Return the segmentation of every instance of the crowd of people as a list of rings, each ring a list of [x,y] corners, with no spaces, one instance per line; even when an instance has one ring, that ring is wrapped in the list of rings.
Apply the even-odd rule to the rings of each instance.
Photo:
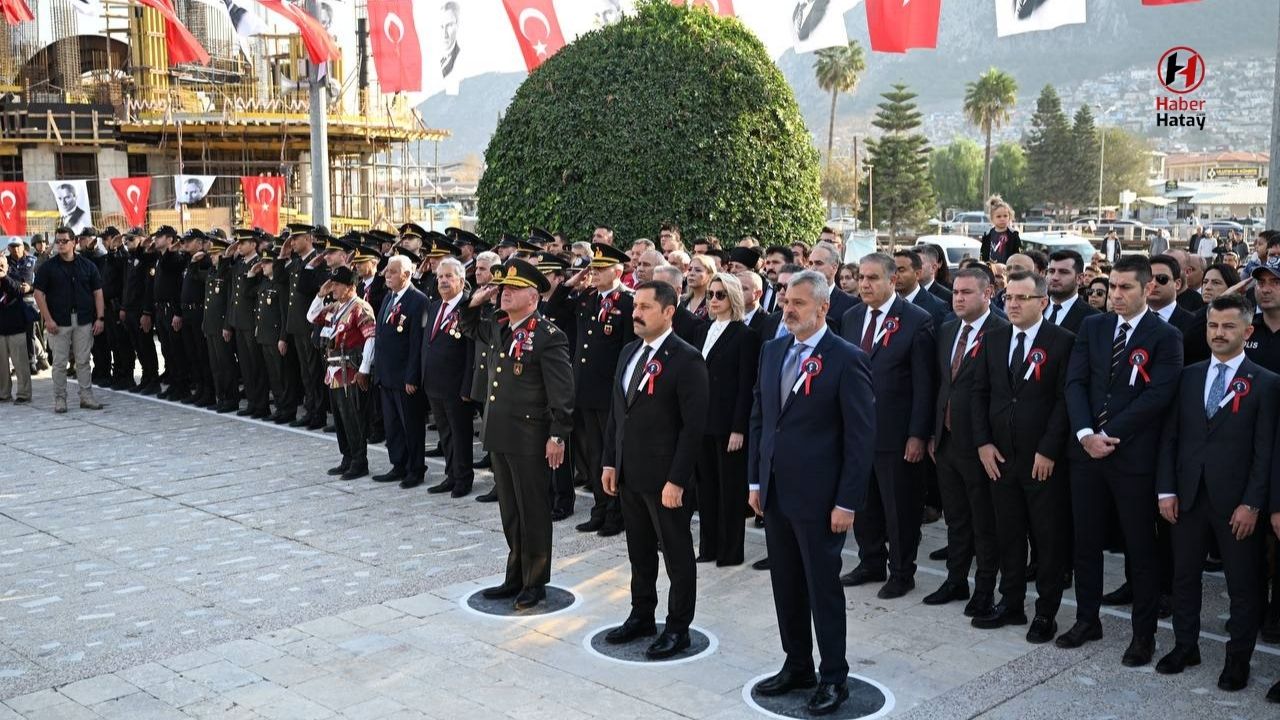
[[[504,582],[483,592],[525,610],[543,602],[551,572],[552,524],[575,515],[575,485],[587,485],[594,501],[579,533],[625,534],[633,573],[631,615],[607,639],[618,644],[657,634],[648,655],[660,660],[688,648],[698,564],[742,565],[747,523],[765,527],[768,555],[753,566],[770,571],[786,664],[757,690],[768,695],[814,687],[810,711],[831,712],[847,698],[843,587],[875,584],[886,601],[913,592],[922,524],[944,521],[947,578],[922,599],[931,606],[958,603],[977,629],[1029,624],[1027,641],[1075,648],[1101,637],[1100,606],[1132,604],[1132,640],[1121,661],[1135,667],[1152,662],[1157,618],[1172,615],[1176,642],[1155,668],[1171,674],[1198,663],[1202,574],[1223,570],[1232,607],[1221,689],[1245,688],[1256,638],[1280,641],[1280,463],[1272,463],[1280,402],[1280,233],[1260,232],[1251,254],[1206,265],[1204,256],[1179,249],[1147,256],[1022,251],[1008,205],[992,203],[993,226],[978,257],[951,268],[941,247],[925,244],[846,261],[841,237],[827,227],[813,244],[768,245],[748,236],[729,247],[705,235],[687,243],[676,223],[661,224],[656,239],[623,243],[604,225],[581,243],[538,229],[491,243],[463,229],[351,232],[336,238],[324,227],[296,224],[278,238],[257,230],[56,230],[52,252],[15,243],[0,270],[0,354],[8,363],[0,400],[32,401],[30,378],[46,354],[53,370],[53,411],[67,412],[67,373],[75,373],[81,409],[101,410],[94,384],[279,424],[336,432],[342,459],[328,474],[350,481],[369,476],[368,444],[385,442],[391,467],[371,478],[409,489],[427,482],[427,457],[442,457],[445,470],[428,492],[471,495],[477,467],[492,467],[495,488],[476,499],[497,502],[510,551]],[[1104,594],[1103,554],[1124,552],[1126,583]],[[655,627],[659,556],[672,581],[665,628]],[[1063,591],[1075,584],[1075,624],[1060,634],[1057,619]],[[850,531],[860,562],[841,576],[841,554]],[[477,416],[485,456],[477,462],[472,449]],[[1031,581],[1037,594],[1030,620],[1024,604]],[[815,673],[810,620],[822,659]]]

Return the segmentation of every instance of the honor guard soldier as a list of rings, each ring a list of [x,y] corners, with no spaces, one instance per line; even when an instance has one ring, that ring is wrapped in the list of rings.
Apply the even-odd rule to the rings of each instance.
[[[237,229],[235,233],[236,244],[235,248],[236,258],[230,274],[229,304],[223,338],[234,343],[248,407],[239,411],[237,415],[263,419],[270,417],[268,397],[268,384],[261,347],[256,340],[256,282],[248,273],[258,261],[257,243],[262,235],[258,230]]]
[[[369,385],[369,375],[373,363],[376,326],[375,311],[355,294],[355,272],[349,267],[338,267],[321,287],[312,301],[307,313],[308,319],[319,327],[326,359],[324,382],[329,390],[342,460],[340,464],[327,472],[350,481],[368,475],[367,444],[362,413],[359,406]],[[331,293],[334,301],[326,304],[326,299]]]
[[[289,224],[286,239],[289,249],[287,261],[288,307],[286,329],[289,343],[297,358],[303,412],[299,418],[291,419],[290,426],[321,430],[326,422],[327,394],[323,385],[324,367],[319,347],[313,339],[313,325],[306,321],[306,312],[311,300],[328,276],[328,270],[324,263],[323,253],[315,247],[315,228],[309,225]]]
[[[190,394],[190,367],[179,334],[182,322],[180,312],[182,281],[189,256],[176,247],[180,237],[175,229],[166,225],[158,229],[152,236],[155,248],[159,254],[152,278],[156,330],[165,364],[163,380],[168,387],[157,396],[179,402]]]
[[[552,532],[551,515],[551,473],[564,461],[564,442],[570,431],[574,392],[568,345],[564,334],[537,311],[538,296],[550,285],[535,266],[514,258],[506,264],[501,281],[500,311],[492,319],[482,320],[481,308],[498,293],[499,286],[489,286],[474,293],[461,318],[462,331],[487,349],[489,359],[484,365],[486,399],[481,439],[490,452],[503,529],[510,549],[504,582],[482,592],[489,599],[514,597],[517,610],[533,607],[545,599],[545,585],[550,581]]]
[[[183,271],[178,316],[174,323],[188,363],[192,389],[191,394],[181,400],[185,403],[207,408],[215,405],[215,396],[203,331],[203,318],[206,277],[210,266],[203,248],[211,239],[199,229],[191,229],[183,236],[181,249],[188,259]]]
[[[256,281],[255,339],[261,349],[271,393],[276,402],[277,412],[269,418],[277,424],[284,424],[295,419],[281,412],[287,390],[284,376],[287,347],[285,336],[285,325],[287,280],[276,275],[278,252],[274,247],[268,247],[260,253],[259,261],[249,272]]]
[[[214,409],[221,414],[238,410],[239,399],[238,376],[233,344],[223,338],[223,328],[226,322],[227,302],[231,283],[230,278],[232,262],[224,256],[231,244],[224,239],[213,238],[205,257],[200,260],[207,265],[205,281],[201,331],[204,338],[216,402]]]
[[[633,297],[620,280],[627,256],[620,250],[603,242],[592,245],[593,258],[586,272],[592,291],[579,293],[574,365],[576,394],[575,436],[582,461],[582,469],[588,479],[595,501],[589,520],[577,526],[579,532],[596,532],[602,536],[617,535],[623,531],[620,501],[605,492],[601,482],[603,442],[612,396],[612,381],[622,349],[635,338],[632,322]]]
[[[125,246],[129,259],[125,274],[123,304],[126,329],[129,333],[141,370],[141,380],[135,390],[143,395],[155,395],[161,390],[158,378],[158,361],[153,333],[152,284],[152,274],[157,256],[143,245],[144,231],[136,227],[127,234]]]

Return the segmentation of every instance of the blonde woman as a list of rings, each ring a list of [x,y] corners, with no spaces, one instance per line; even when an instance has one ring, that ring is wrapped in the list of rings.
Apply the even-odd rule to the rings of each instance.
[[[706,255],[696,255],[691,258],[686,275],[687,294],[681,299],[679,306],[686,309],[700,319],[706,319],[708,315],[707,294],[708,286],[712,278],[717,272],[714,258]]]
[[[1021,244],[1018,232],[1012,228],[1014,213],[1010,205],[998,195],[994,195],[987,201],[987,210],[992,226],[981,239],[980,260],[992,263],[1005,263],[1010,256],[1021,252]]]

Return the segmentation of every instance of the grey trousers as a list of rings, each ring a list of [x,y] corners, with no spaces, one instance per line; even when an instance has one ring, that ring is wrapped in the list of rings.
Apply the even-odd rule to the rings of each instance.
[[[15,371],[17,383],[16,398],[30,400],[32,396],[30,365],[27,349],[25,332],[12,335],[0,336],[0,398],[9,399],[14,389],[9,370],[11,364]]]
[[[81,400],[93,400],[91,378],[90,354],[93,343],[92,324],[75,324],[75,317],[71,326],[59,326],[57,334],[46,334],[52,357],[52,374],[55,398],[66,399],[66,369],[69,358],[74,357],[77,380],[80,388],[79,393]]]

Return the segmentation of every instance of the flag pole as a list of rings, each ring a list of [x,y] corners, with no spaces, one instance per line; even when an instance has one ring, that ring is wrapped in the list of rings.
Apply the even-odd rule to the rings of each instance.
[[[311,212],[311,224],[329,226],[329,180],[328,171],[329,163],[327,121],[327,90],[324,79],[320,75],[321,66],[311,62],[310,81],[310,158],[312,207]],[[317,18],[319,17],[319,0],[307,0],[306,6],[308,13]],[[330,69],[331,63],[326,63],[326,69]]]
[[[1280,44],[1277,46],[1277,61],[1273,89],[1272,112],[1272,118],[1268,168],[1269,172],[1275,167],[1277,156],[1280,152]],[[1268,177],[1266,221],[1268,229],[1277,227],[1276,223],[1280,216],[1280,183],[1271,182]]]

